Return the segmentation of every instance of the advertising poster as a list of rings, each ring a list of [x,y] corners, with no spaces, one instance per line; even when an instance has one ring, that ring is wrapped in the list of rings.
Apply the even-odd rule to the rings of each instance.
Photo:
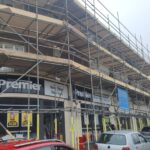
[[[7,127],[19,127],[19,112],[17,111],[8,111],[7,114]]]
[[[32,112],[30,112],[22,111],[21,116],[21,123],[22,127],[27,127],[28,125],[28,115],[29,113],[29,118],[30,126],[32,126]]]

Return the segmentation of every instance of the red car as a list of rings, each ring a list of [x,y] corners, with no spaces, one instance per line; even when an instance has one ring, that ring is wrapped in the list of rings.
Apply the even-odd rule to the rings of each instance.
[[[28,140],[20,141],[9,141],[1,142],[0,145],[0,150],[74,150],[74,149],[62,142],[54,139],[55,140],[51,139],[53,140],[42,140],[26,141]]]

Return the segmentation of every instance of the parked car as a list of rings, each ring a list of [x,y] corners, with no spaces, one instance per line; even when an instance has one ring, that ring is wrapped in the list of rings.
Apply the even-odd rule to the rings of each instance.
[[[28,140],[16,141],[12,140],[11,142],[11,140],[3,142],[0,143],[0,150],[74,150],[74,149],[67,145],[63,142],[53,139],[51,140],[38,140],[26,141]]]
[[[146,127],[143,127],[142,131],[141,129],[141,133],[150,143],[150,126],[145,126]]]
[[[102,134],[99,139],[94,146],[94,150],[150,150],[150,142],[147,141],[140,133],[132,131],[125,131],[121,130],[119,131],[111,131],[103,133]]]

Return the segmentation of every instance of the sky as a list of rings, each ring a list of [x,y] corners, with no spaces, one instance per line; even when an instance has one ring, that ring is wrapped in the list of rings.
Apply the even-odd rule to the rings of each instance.
[[[150,0],[99,0],[114,14],[117,18],[117,11],[119,14],[119,18],[122,23],[134,34],[136,34],[136,37],[140,39],[140,34],[142,38],[142,40],[144,45],[149,45],[149,50],[150,48]],[[97,6],[98,8],[98,5]]]

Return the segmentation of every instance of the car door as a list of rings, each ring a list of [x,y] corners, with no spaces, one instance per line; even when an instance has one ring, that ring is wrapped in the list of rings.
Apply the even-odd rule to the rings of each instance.
[[[150,143],[148,142],[147,141],[141,134],[138,134],[141,144],[142,150],[150,150]]]

